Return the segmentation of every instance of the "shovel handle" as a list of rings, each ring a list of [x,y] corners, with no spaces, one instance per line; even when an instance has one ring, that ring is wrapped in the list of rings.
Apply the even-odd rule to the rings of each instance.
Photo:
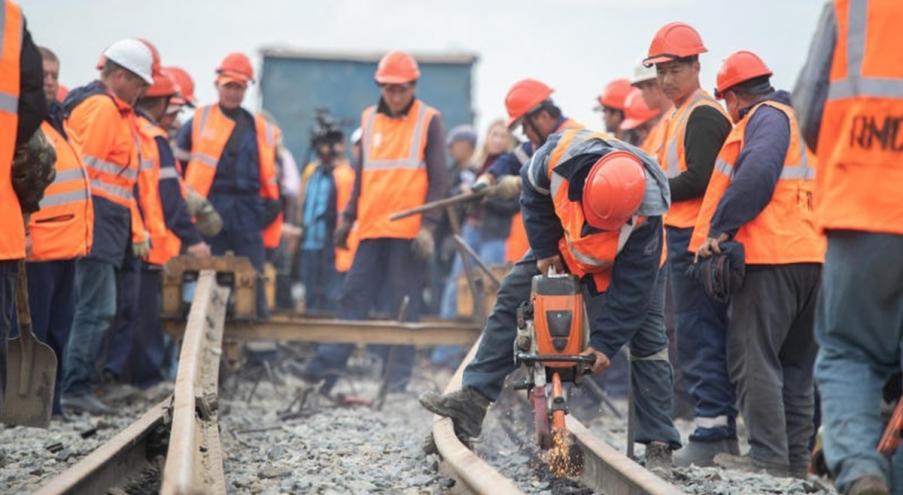
[[[18,390],[19,396],[25,396],[28,392],[31,382],[31,374],[33,355],[34,340],[28,300],[28,287],[26,267],[24,260],[19,260],[18,265],[16,300],[16,305],[19,328],[19,341],[21,352]]]

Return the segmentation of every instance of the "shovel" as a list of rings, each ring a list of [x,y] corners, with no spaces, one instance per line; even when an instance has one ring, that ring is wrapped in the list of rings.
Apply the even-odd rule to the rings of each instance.
[[[19,262],[18,273],[16,307],[20,332],[19,336],[8,341],[7,378],[2,412],[0,422],[9,425],[19,425],[46,428],[50,423],[57,365],[57,357],[51,347],[37,339],[33,334],[28,301],[27,277],[24,260]]]

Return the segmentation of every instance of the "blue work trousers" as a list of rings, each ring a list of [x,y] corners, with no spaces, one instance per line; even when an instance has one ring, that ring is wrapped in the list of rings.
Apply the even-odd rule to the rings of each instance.
[[[324,249],[308,250],[300,250],[301,276],[305,291],[305,311],[329,311],[335,309],[335,286],[337,282],[337,273],[335,267],[335,251],[331,245]]]
[[[824,452],[829,469],[835,474],[839,491],[846,492],[852,482],[865,475],[880,476],[892,484],[894,493],[903,493],[903,453],[900,449],[892,462],[878,453],[876,447],[884,427],[880,414],[882,390],[890,376],[901,369],[901,346],[903,342],[903,235],[842,231],[830,231],[823,273],[822,288],[816,312],[816,337],[820,347],[816,358],[815,377],[821,398]]]
[[[163,362],[166,356],[166,352],[161,318],[162,304],[162,267],[143,263],[139,287],[138,298],[140,303],[137,309],[137,317],[133,324],[133,343],[129,357],[128,374],[130,382],[142,388],[147,388],[163,380]]]
[[[664,325],[664,273],[661,272],[656,283],[646,319],[630,338],[632,384],[636,392],[634,395],[637,425],[636,442],[643,443],[658,441],[667,442],[675,449],[680,447],[680,436],[672,422],[673,394],[673,373],[667,355],[668,342]],[[463,386],[473,388],[491,401],[495,401],[501,393],[506,377],[515,370],[513,344],[517,334],[516,311],[519,305],[530,298],[532,278],[539,273],[535,257],[529,254],[518,262],[503,280],[492,312],[483,330],[482,339],[475,357],[464,370]],[[583,295],[593,327],[594,314],[598,316],[602,295],[589,295],[588,289]]]
[[[338,303],[337,314],[338,319],[357,320],[366,320],[373,309],[382,309],[383,302],[391,318],[396,318],[406,296],[409,301],[402,321],[417,322],[420,315],[421,296],[427,264],[413,255],[411,239],[378,238],[361,240],[350,269],[346,277]],[[317,354],[307,365],[306,374],[324,379],[323,391],[330,390],[347,365],[347,360],[355,347],[351,344],[323,344],[318,347]],[[402,390],[410,379],[415,353],[414,346],[397,346],[375,345],[371,349],[382,357],[387,366],[388,380],[391,389]],[[391,363],[387,363],[391,353]]]
[[[4,260],[0,262],[0,405],[1,407],[4,395],[6,378],[7,360],[7,339],[11,336],[13,325],[13,316],[15,312],[16,302],[16,294],[18,267],[18,261],[14,260]]]
[[[705,292],[703,286],[686,273],[693,261],[693,254],[687,250],[693,229],[667,227],[668,262],[675,310],[678,362],[695,405],[695,415],[696,429],[689,439],[700,441],[712,441],[727,438],[736,438],[735,420],[736,412],[734,388],[729,379],[726,361],[727,305],[715,302]]]
[[[118,380],[125,382],[130,381],[129,368],[131,355],[137,330],[136,326],[140,310],[139,306],[145,303],[139,297],[141,270],[141,261],[128,253],[121,269],[117,271],[117,283],[116,314],[110,331],[106,349],[105,372]]]

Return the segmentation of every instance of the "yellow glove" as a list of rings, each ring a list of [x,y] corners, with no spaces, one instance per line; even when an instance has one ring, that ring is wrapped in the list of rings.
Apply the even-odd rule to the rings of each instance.
[[[412,251],[416,257],[422,260],[428,260],[433,256],[435,248],[433,234],[427,229],[421,228],[412,243]]]
[[[139,259],[146,260],[149,255],[150,251],[150,239],[146,239],[140,242],[133,242],[132,247],[134,256]]]
[[[490,193],[491,196],[501,199],[512,199],[518,196],[521,191],[521,180],[520,176],[514,175],[506,175],[500,179]]]
[[[189,189],[186,201],[189,213],[195,218],[197,230],[205,237],[212,237],[218,234],[222,230],[223,224],[222,218],[209,201],[201,195],[194,191]]]

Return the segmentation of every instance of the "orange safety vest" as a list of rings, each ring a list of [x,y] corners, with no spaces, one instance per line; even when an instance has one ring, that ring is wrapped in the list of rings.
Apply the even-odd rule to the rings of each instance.
[[[11,171],[18,126],[18,103],[20,87],[20,63],[21,43],[24,27],[21,9],[10,1],[6,0],[0,14],[0,23],[2,27],[0,51],[0,200],[3,206],[3,213],[0,219],[0,261],[25,258],[25,230],[21,207],[12,184]]]
[[[151,248],[147,262],[154,265],[162,266],[171,258],[179,255],[181,244],[180,239],[166,227],[165,216],[159,193],[159,183],[161,179],[179,178],[176,167],[161,169],[158,144],[155,138],[160,137],[168,140],[167,132],[143,116],[138,116],[140,152],[141,157],[138,183],[139,201],[144,218],[145,226],[150,234]]]
[[[660,150],[659,161],[668,179],[676,177],[687,170],[685,151],[685,138],[687,122],[693,110],[701,106],[709,106],[716,109],[728,118],[724,110],[718,102],[702,89],[698,89],[687,100],[684,104],[674,110],[668,120],[665,144]],[[664,218],[664,225],[679,228],[691,228],[695,225],[703,197],[693,199],[672,202],[671,207]]]
[[[554,173],[554,169],[574,156],[574,152],[580,144],[593,139],[611,140],[615,138],[611,134],[586,130],[573,129],[565,131],[556,146],[548,155],[548,172],[551,186],[550,191],[555,211],[561,223],[564,233],[559,242],[559,251],[570,272],[580,278],[590,274],[593,278],[597,292],[604,292],[610,284],[612,269],[617,255],[624,246],[635,228],[644,222],[644,217],[637,216],[617,231],[596,232],[584,234],[585,219],[581,203],[568,198],[569,181],[561,176]]]
[[[654,157],[659,157],[665,143],[666,134],[668,130],[669,122],[668,118],[662,117],[651,129],[639,147]]]
[[[339,216],[341,216],[349,201],[351,196],[355,178],[355,174],[353,168],[349,165],[347,161],[343,160],[336,163],[334,171],[334,177],[336,188],[336,203]],[[355,223],[350,230],[347,241],[347,249],[336,248],[335,253],[335,267],[338,272],[343,273],[349,271],[353,261],[359,241],[359,233],[357,227],[357,223]]]
[[[234,121],[226,116],[217,104],[196,108],[192,124],[192,148],[185,172],[185,183],[197,193],[207,197],[213,182],[219,160],[235,125]],[[276,176],[275,153],[275,127],[266,122],[260,115],[254,117],[258,151],[260,186],[259,195],[266,199],[279,200],[279,190]]]
[[[265,120],[266,119],[258,119],[258,136],[263,130],[265,151],[262,147],[259,153],[267,155],[260,160],[265,164],[272,164],[272,171],[267,173],[267,177],[272,177],[272,181],[276,184],[275,199],[279,199],[280,193],[277,178],[278,176],[276,159],[278,152],[278,146],[281,136],[281,129]],[[280,212],[274,221],[263,230],[263,239],[264,247],[268,249],[275,249],[279,247],[284,219],[284,212]],[[262,185],[261,190],[261,196],[269,198],[271,193],[269,189],[265,189]]]
[[[360,239],[383,238],[413,239],[421,228],[422,215],[414,215],[398,221],[390,221],[389,216],[393,213],[423,205],[428,191],[428,178],[425,161],[425,152],[430,122],[440,113],[419,100],[415,100],[406,115],[394,118],[376,111],[376,106],[369,107],[362,113],[361,124],[363,129],[362,144],[363,159],[361,188],[357,210],[358,215],[357,222]]]
[[[77,149],[47,121],[41,123],[41,129],[56,151],[55,178],[45,191],[39,205],[41,209],[30,216],[29,230],[32,241],[32,251],[28,261],[68,260],[84,256],[90,252],[93,240],[93,207],[88,176]]]
[[[903,179],[903,84],[903,53],[899,48],[903,42],[903,32],[899,27],[903,21],[903,3],[893,0],[858,1],[837,0],[834,7],[837,24],[837,38],[829,77],[830,83],[822,117],[817,152],[820,166],[816,187],[816,216],[819,227],[826,230],[842,229],[902,235],[903,230],[903,194],[900,190]]]
[[[778,109],[788,116],[790,124],[790,140],[782,171],[769,203],[754,219],[741,227],[734,238],[744,245],[746,264],[771,265],[814,262],[819,263],[823,261],[825,244],[815,228],[813,205],[816,171],[815,159],[803,142],[796,117],[792,107],[773,101],[766,101],[755,105],[733,129],[727,138],[716,161],[712,176],[708,185],[689,247],[690,252],[696,252],[708,236],[711,220],[724,194],[730,186],[736,161],[743,148],[746,128],[753,114],[764,105]]]

